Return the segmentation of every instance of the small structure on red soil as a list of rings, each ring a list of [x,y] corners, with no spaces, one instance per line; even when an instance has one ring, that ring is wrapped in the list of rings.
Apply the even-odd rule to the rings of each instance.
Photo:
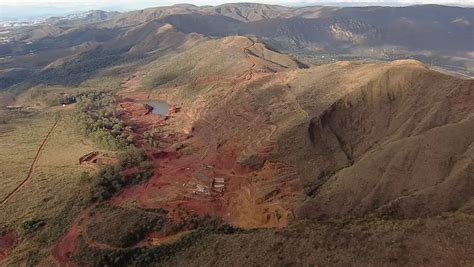
[[[225,179],[220,177],[216,177],[218,178],[213,178],[211,183],[211,187],[214,192],[223,193],[225,190]]]
[[[200,184],[196,184],[196,192],[200,193],[207,194],[209,191],[207,187]]]
[[[86,154],[79,158],[79,164],[81,165],[86,162],[90,162],[94,160],[95,159],[96,161],[96,157],[101,153],[97,151],[94,151],[87,154]],[[93,163],[95,163],[94,161]]]
[[[110,165],[111,165],[117,162],[116,158],[100,152],[98,151],[94,151],[89,153],[88,153],[83,156],[79,158],[79,164],[82,165],[89,165],[93,166],[97,164]]]
[[[189,192],[190,192],[194,195],[210,195],[211,193],[211,187],[205,183],[202,183],[202,181],[190,181],[192,182],[184,183],[183,186],[187,188],[185,189]]]

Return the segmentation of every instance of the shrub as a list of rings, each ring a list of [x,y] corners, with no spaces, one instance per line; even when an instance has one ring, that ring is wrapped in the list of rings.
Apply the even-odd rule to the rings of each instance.
[[[123,188],[130,185],[138,184],[150,178],[154,172],[152,163],[148,159],[146,154],[143,150],[135,148],[131,148],[119,155],[119,164],[112,166],[106,166],[100,169],[93,181],[91,192],[91,201],[103,201],[111,198]],[[138,167],[138,172],[134,173],[130,176],[125,177],[122,173],[127,169],[132,167]]]
[[[90,180],[90,176],[88,172],[82,172],[80,176],[80,181],[82,182],[86,182]]]
[[[152,147],[156,147],[158,146],[158,142],[156,140],[156,136],[154,132],[153,132],[148,131],[143,134],[143,139],[146,144]]]
[[[257,155],[253,154],[254,155],[240,155],[237,160],[240,165],[245,166],[251,169],[252,170],[258,170],[262,168],[265,162],[265,159],[262,158]]]
[[[78,252],[73,256],[73,260],[77,263],[92,259],[91,266],[158,266],[181,251],[192,246],[205,237],[212,234],[235,234],[240,232],[240,229],[227,224],[223,224],[221,220],[212,218],[209,215],[198,219],[197,215],[193,220],[201,221],[201,223],[204,223],[208,226],[201,226],[184,236],[174,243],[150,248],[134,248],[123,250],[110,249],[108,250],[100,250],[87,247],[83,240],[79,240],[79,247]]]
[[[20,231],[23,235],[27,235],[37,231],[39,229],[43,226],[45,225],[45,224],[44,220],[40,219],[31,219],[26,221],[25,221],[20,224]]]
[[[156,232],[160,231],[164,226],[167,223],[166,214],[160,213],[146,212],[139,209],[127,209],[110,205],[106,203],[101,203],[92,210],[92,217],[88,219],[87,230],[89,237],[93,240],[101,243],[124,248],[131,246],[146,238],[146,233]],[[93,216],[93,214],[100,214],[100,216]]]

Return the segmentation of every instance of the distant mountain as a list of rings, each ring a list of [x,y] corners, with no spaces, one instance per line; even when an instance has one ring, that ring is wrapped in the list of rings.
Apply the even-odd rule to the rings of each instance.
[[[276,40],[285,39],[301,48],[309,44],[332,46],[337,45],[368,46],[376,46],[393,45],[400,46],[413,50],[436,50],[456,52],[463,51],[472,51],[474,47],[474,9],[430,5],[428,6],[417,6],[396,8],[392,7],[373,7],[343,8],[320,13],[319,18],[307,18],[300,16],[295,16],[288,18],[271,19],[248,23],[240,27],[238,34],[251,34]]]
[[[157,19],[165,20],[183,32],[196,32],[206,35],[218,35],[223,36],[236,34],[251,35],[270,39],[281,44],[282,48],[303,48],[308,45],[327,46],[369,46],[392,45],[404,47],[408,49],[454,51],[472,51],[474,47],[474,9],[433,5],[427,5],[404,7],[351,7],[345,8],[315,7],[293,8],[278,6],[255,4],[228,4],[215,7],[198,7],[190,5],[148,9],[147,10],[124,13],[109,21],[107,25],[131,25]]]
[[[165,43],[170,44],[175,41],[183,39],[185,34],[196,34],[208,37],[221,37],[237,35],[254,36],[268,44],[271,48],[296,54],[325,55],[346,55],[350,57],[364,57],[382,59],[412,56],[428,63],[434,62],[465,69],[474,69],[474,60],[469,56],[474,50],[474,9],[434,5],[424,5],[404,7],[309,7],[293,8],[281,6],[243,3],[214,6],[175,5],[122,13],[115,12],[93,11],[62,17],[50,18],[44,22],[26,27],[5,28],[6,33],[0,48],[0,57],[26,57],[22,60],[0,62],[0,68],[17,70],[6,74],[8,81],[17,81],[27,80],[35,73],[39,74],[49,63],[62,61],[67,62],[72,58],[81,58],[81,67],[93,72],[121,60],[129,60],[129,55],[135,58],[148,57],[150,52],[157,50]],[[182,37],[163,38],[156,34],[163,25],[170,25],[174,32]],[[68,83],[81,82],[73,77],[68,77]],[[52,76],[43,76],[42,81],[47,77],[53,77],[57,80],[61,80],[57,73]],[[84,60],[89,54],[95,59],[90,62]],[[28,73],[17,78],[17,73]],[[4,88],[10,86],[10,82],[3,84]],[[83,64],[95,64],[88,68]],[[21,70],[28,67],[28,72]]]
[[[85,24],[99,22],[103,21],[108,20],[120,14],[119,12],[108,12],[100,10],[93,10],[85,12],[77,13],[70,15],[62,17],[52,17],[46,20],[47,23],[58,24]]]

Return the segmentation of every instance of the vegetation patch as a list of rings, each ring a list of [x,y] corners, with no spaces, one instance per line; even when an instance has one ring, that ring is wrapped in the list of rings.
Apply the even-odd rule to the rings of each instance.
[[[138,184],[150,178],[153,174],[153,167],[146,154],[143,150],[135,148],[131,148],[119,155],[119,163],[116,165],[102,167],[93,179],[91,191],[91,201],[102,201],[110,199],[124,187]]]
[[[127,126],[118,116],[116,109],[116,103],[114,98],[110,93],[104,92],[87,92],[75,97],[78,105],[78,110],[76,113],[77,124],[81,132],[91,138],[100,145],[107,149],[116,150],[125,149],[133,144],[134,136],[131,127]]]
[[[19,227],[20,233],[23,235],[27,235],[37,231],[38,230],[46,224],[44,220],[35,218],[33,219],[32,219],[22,222]]]
[[[157,147],[158,145],[157,138],[157,134],[155,132],[151,131],[145,131],[143,135],[143,139],[144,143],[150,146],[151,147]]]
[[[6,125],[14,121],[17,121],[21,119],[27,119],[39,114],[35,111],[30,109],[22,109],[20,110],[0,110],[0,127],[5,126]],[[1,132],[1,128],[0,128],[0,132]]]
[[[143,86],[147,89],[153,89],[159,87],[168,83],[174,80],[179,77],[179,74],[170,72],[171,73],[164,73],[157,76],[153,76],[144,80],[143,82]]]
[[[199,227],[174,243],[150,248],[111,249],[98,249],[88,246],[83,238],[78,238],[78,252],[73,257],[73,261],[78,264],[88,263],[92,266],[155,266],[168,260],[180,252],[192,246],[207,236],[213,234],[234,234],[240,232],[241,230],[232,226],[224,224],[219,220],[206,218],[199,219],[203,225],[206,221],[211,224]]]
[[[252,170],[258,170],[262,168],[265,162],[265,159],[262,158],[257,155],[253,154],[251,155],[240,155],[237,160],[240,165],[250,168]]]
[[[88,221],[87,230],[88,236],[93,240],[97,242],[102,243],[116,247],[127,247],[135,244],[144,239],[147,233],[160,231],[166,222],[166,214],[161,212],[147,212],[136,209],[126,209],[105,204],[103,204],[98,206],[88,214],[90,217]]]

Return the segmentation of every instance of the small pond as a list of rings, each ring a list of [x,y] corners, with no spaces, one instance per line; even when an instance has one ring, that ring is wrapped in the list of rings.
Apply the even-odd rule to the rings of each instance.
[[[168,113],[169,107],[168,103],[164,101],[158,100],[150,100],[142,102],[152,107],[153,108],[152,112],[153,114],[157,114],[164,117]]]

